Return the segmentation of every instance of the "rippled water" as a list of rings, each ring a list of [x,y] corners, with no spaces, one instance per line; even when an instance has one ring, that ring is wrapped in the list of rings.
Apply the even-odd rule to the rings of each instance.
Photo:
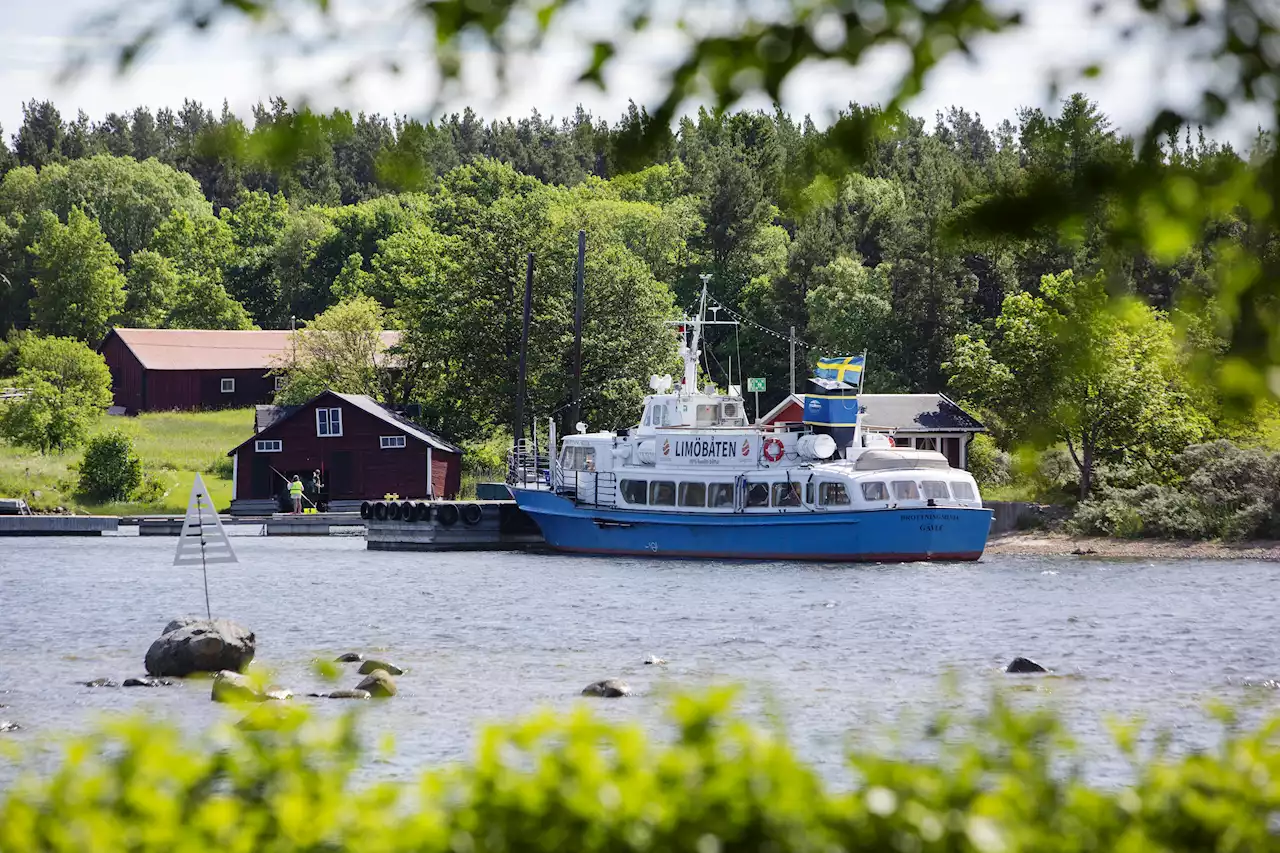
[[[1015,654],[1031,657],[1070,677],[1021,679],[1023,698],[1060,707],[1087,748],[1103,756],[1107,715],[1144,716],[1190,746],[1211,744],[1215,732],[1200,710],[1209,699],[1257,702],[1265,712],[1280,711],[1280,692],[1250,684],[1280,677],[1275,619],[1280,607],[1277,567],[1251,562],[1125,562],[1054,558],[993,557],[976,564],[865,566],[762,565],[503,554],[402,554],[365,551],[363,538],[235,538],[241,565],[210,567],[214,614],[234,617],[258,633],[258,660],[297,693],[321,688],[310,662],[351,650],[374,652],[409,669],[397,698],[363,709],[369,733],[395,732],[397,757],[377,771],[400,776],[423,766],[469,757],[478,724],[512,718],[540,706],[573,708],[583,685],[604,677],[623,677],[639,695],[616,701],[593,700],[603,714],[659,727],[666,692],[728,681],[744,684],[747,713],[776,712],[803,755],[825,769],[835,768],[847,733],[877,731],[901,712],[924,711],[939,701],[977,704],[993,685],[1016,681],[999,670]],[[20,722],[25,730],[0,737],[31,742],[51,733],[83,731],[103,714],[144,710],[195,728],[236,712],[209,702],[207,680],[161,690],[84,688],[75,681],[141,675],[144,651],[170,617],[204,611],[199,570],[170,568],[174,539],[116,538],[0,540],[0,705],[0,718]],[[942,675],[952,669],[961,679],[960,695],[943,700]],[[349,704],[303,699],[330,713]],[[668,659],[666,668],[642,664],[649,653]]]

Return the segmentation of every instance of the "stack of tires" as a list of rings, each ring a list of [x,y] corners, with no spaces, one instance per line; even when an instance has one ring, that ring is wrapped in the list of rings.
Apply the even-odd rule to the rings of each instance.
[[[363,520],[413,522],[427,522],[432,520],[433,512],[433,504],[424,502],[402,501],[363,501],[360,510],[360,515]],[[434,517],[436,522],[443,527],[452,527],[460,522],[467,526],[474,526],[480,523],[485,514],[482,506],[475,503],[440,503],[434,505]]]

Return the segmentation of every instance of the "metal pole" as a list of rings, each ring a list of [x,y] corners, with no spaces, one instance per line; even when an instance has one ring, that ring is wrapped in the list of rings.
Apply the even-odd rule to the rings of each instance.
[[[534,252],[529,252],[527,258],[527,270],[523,304],[523,318],[518,361],[517,392],[515,415],[512,426],[513,440],[518,448],[523,436],[525,399],[526,395],[526,372],[528,341],[531,322],[532,298],[534,275]]]
[[[207,568],[205,550],[206,544],[203,532],[203,524],[201,494],[197,493],[196,497],[197,509],[197,520],[200,532],[200,540],[202,564],[202,571],[206,601],[206,607],[207,617],[211,622],[211,609],[209,595],[207,576]]]
[[[795,325],[790,326],[790,393],[794,395],[796,391],[795,364],[796,362],[796,348]]]
[[[575,290],[573,371],[569,428],[574,429],[576,424],[580,421],[581,409],[582,337],[584,308],[586,231],[581,229],[578,233],[578,248]]]

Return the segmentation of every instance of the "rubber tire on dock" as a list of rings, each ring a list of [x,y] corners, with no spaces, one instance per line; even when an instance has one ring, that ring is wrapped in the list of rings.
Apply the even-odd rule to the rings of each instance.
[[[463,522],[469,526],[474,526],[480,523],[483,517],[483,508],[477,504],[464,504],[461,510],[461,517]]]
[[[360,516],[362,520],[368,520],[373,517],[373,505],[368,500],[361,503],[360,512]]]
[[[436,510],[436,518],[440,525],[447,527],[453,526],[459,520],[459,510],[457,506],[453,504],[443,504]]]
[[[414,503],[406,501],[401,504],[400,515],[401,521],[410,522],[416,521],[416,513]]]
[[[418,503],[416,505],[414,519],[415,521],[428,522],[431,517],[431,506],[427,503]]]
[[[387,511],[389,520],[397,521],[401,519],[401,504],[397,502],[389,502]]]
[[[382,502],[377,502],[373,504],[373,516],[375,520],[383,521],[387,519],[387,505]]]

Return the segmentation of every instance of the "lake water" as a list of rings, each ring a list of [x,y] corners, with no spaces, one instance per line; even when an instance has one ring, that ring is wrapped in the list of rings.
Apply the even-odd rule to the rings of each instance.
[[[1052,704],[1063,712],[1105,779],[1121,772],[1106,747],[1105,718],[1143,716],[1151,725],[1169,728],[1185,748],[1210,745],[1216,732],[1201,710],[1213,699],[1253,703],[1256,713],[1280,713],[1280,692],[1262,683],[1280,677],[1280,580],[1274,565],[1248,562],[1123,562],[1065,558],[992,557],[972,564],[853,566],[689,562],[490,553],[410,554],[365,551],[363,538],[234,538],[241,564],[209,568],[213,612],[237,619],[258,634],[258,661],[294,692],[324,689],[310,662],[348,651],[374,653],[408,669],[395,699],[363,707],[363,726],[373,736],[395,733],[395,757],[376,771],[394,776],[470,756],[478,726],[548,706],[565,710],[587,701],[610,718],[637,720],[659,733],[667,694],[727,682],[741,683],[746,714],[776,713],[802,755],[825,770],[836,769],[849,732],[877,732],[901,713],[923,713],[940,703],[979,706],[994,686],[1019,684],[1018,701]],[[171,568],[173,538],[110,537],[99,539],[0,539],[0,705],[0,718],[20,722],[24,731],[0,736],[25,743],[88,728],[106,714],[143,711],[196,729],[237,713],[210,701],[207,680],[167,689],[89,689],[76,681],[141,675],[144,652],[169,618],[204,612],[199,570]],[[609,676],[626,678],[638,695],[613,701],[580,698],[584,685]],[[1000,671],[1016,654],[1034,658],[1067,677],[1018,679]],[[351,704],[297,698],[331,714]],[[950,670],[960,679],[958,694],[945,695],[942,676]],[[650,653],[668,659],[666,667],[643,665]],[[353,666],[341,687],[358,681]]]

